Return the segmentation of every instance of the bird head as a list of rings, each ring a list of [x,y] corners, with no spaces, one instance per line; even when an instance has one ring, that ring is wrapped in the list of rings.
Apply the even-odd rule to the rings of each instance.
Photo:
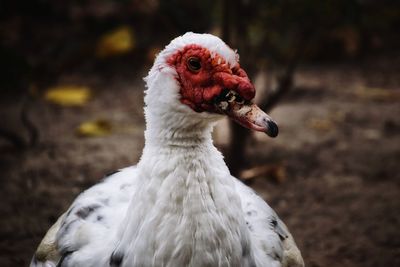
[[[198,114],[202,118],[214,118],[218,115],[226,115],[244,127],[265,133],[272,137],[278,136],[278,128],[275,122],[255,104],[251,101],[255,98],[255,89],[246,72],[240,67],[238,54],[230,48],[219,38],[210,34],[187,33],[175,39],[158,55],[153,66],[146,79],[148,88],[145,100],[147,106],[157,106],[161,112],[165,112],[162,107],[169,106],[187,113]]]

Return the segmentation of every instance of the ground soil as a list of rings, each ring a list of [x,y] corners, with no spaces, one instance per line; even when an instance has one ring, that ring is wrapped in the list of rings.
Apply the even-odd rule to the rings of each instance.
[[[254,135],[248,146],[246,168],[268,165],[274,166],[279,170],[278,174],[263,174],[251,180],[250,185],[275,209],[291,230],[304,257],[307,267],[400,266],[400,196],[400,107],[399,103],[400,79],[389,59],[381,63],[377,60],[367,61],[363,64],[349,64],[301,67],[296,74],[294,88],[271,113],[280,126],[280,134],[275,140],[260,134]],[[140,156],[144,141],[143,92],[142,71],[133,70],[118,72],[109,68],[106,75],[92,71],[62,73],[57,80],[58,84],[73,83],[88,85],[96,91],[93,99],[83,107],[62,107],[46,102],[38,95],[30,106],[29,116],[40,130],[40,141],[34,148],[17,149],[4,140],[0,141],[0,215],[0,266],[27,266],[34,251],[45,232],[81,191],[99,181],[107,172],[136,163]],[[114,130],[112,134],[104,137],[83,138],[76,135],[75,129],[81,122],[104,118],[111,122]],[[20,106],[18,98],[2,99],[0,107],[3,123],[21,135],[26,136],[24,128],[20,125],[17,114]],[[216,143],[223,151],[226,137],[224,128],[226,124],[222,123],[217,130]]]

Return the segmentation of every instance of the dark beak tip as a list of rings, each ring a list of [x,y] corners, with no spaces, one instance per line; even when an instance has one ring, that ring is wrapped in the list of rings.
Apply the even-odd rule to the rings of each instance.
[[[267,122],[268,126],[267,135],[273,138],[274,138],[278,135],[279,131],[279,129],[276,123],[272,121],[269,121]]]

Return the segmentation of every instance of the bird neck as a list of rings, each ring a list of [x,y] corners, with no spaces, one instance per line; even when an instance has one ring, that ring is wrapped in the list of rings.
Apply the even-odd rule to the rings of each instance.
[[[147,115],[147,127],[145,133],[145,145],[144,154],[146,154],[148,150],[155,149],[161,149],[174,150],[174,148],[181,149],[191,149],[197,147],[212,146],[212,139],[211,135],[213,127],[213,123],[199,121],[188,118],[182,118],[178,119],[162,117],[164,118],[151,118]]]
[[[129,248],[127,260],[135,266],[216,266],[223,265],[221,261],[233,266],[246,266],[241,263],[244,250],[249,247],[249,239],[244,220],[241,214],[241,202],[235,188],[235,182],[232,178],[220,152],[213,146],[211,138],[211,125],[199,124],[179,130],[175,128],[176,124],[169,123],[169,129],[155,121],[147,119],[146,143],[142,157],[138,165],[138,187],[132,198],[129,213],[123,226],[120,248]]]

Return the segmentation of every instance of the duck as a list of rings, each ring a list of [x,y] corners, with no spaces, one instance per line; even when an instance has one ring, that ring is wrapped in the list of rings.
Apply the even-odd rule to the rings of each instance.
[[[213,35],[189,32],[172,40],[157,56],[145,80],[146,85],[144,114],[146,123],[144,148],[139,161],[136,165],[120,169],[80,194],[68,209],[47,232],[32,258],[30,267],[114,267],[153,266],[178,267],[182,266],[203,267],[207,266],[254,267],[303,267],[304,261],[292,235],[273,209],[249,187],[231,175],[222,155],[213,144],[212,129],[220,119],[226,116],[248,129],[263,132],[272,137],[278,134],[278,125],[252,101],[255,96],[255,88],[244,70],[240,67],[238,54],[219,38]]]

